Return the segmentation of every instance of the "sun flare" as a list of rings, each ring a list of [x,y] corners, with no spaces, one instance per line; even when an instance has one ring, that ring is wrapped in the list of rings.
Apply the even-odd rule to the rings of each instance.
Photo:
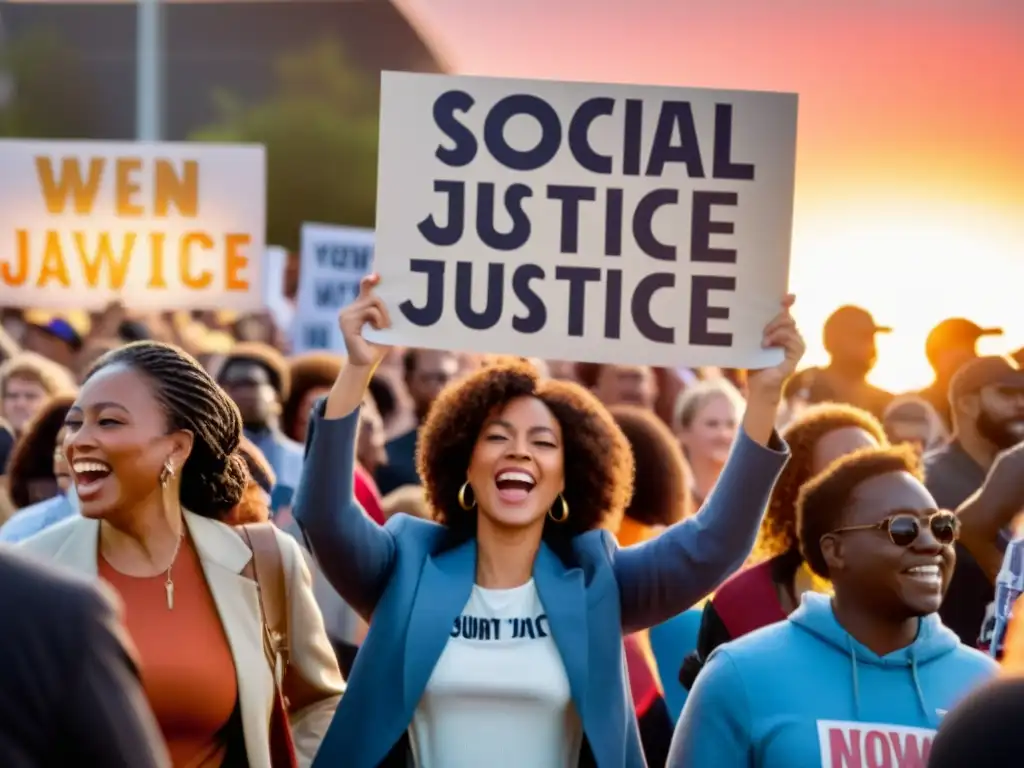
[[[828,315],[841,303],[857,304],[871,311],[878,323],[894,327],[894,333],[879,337],[879,362],[869,379],[875,384],[898,393],[926,386],[932,378],[924,353],[924,341],[929,330],[943,318],[962,315],[983,325],[1004,327],[1005,336],[982,340],[979,349],[984,354],[1006,353],[1024,345],[1024,312],[1020,311],[1024,288],[1024,228],[1010,212],[960,206],[944,208],[900,201],[889,205],[843,204],[844,214],[817,211],[796,219],[790,284],[799,299],[793,313],[808,332],[808,366],[827,362],[819,331]]]

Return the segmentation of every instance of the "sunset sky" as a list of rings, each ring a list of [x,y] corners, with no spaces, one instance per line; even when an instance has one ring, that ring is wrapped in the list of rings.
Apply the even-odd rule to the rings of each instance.
[[[809,339],[808,363],[824,362],[819,336],[822,321],[839,303],[859,303],[896,332],[880,339],[880,361],[872,380],[896,391],[924,385],[931,379],[922,346],[927,329],[943,317],[958,315],[1006,328],[1006,336],[980,347],[987,352],[1004,352],[1024,345],[1024,154],[1024,0],[500,0],[400,0],[454,70],[458,73],[796,92],[800,95],[797,183],[791,287],[798,294],[797,315]]]

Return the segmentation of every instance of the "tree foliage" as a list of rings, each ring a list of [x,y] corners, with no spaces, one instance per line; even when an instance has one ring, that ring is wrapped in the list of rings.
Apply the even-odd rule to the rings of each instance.
[[[307,221],[373,227],[375,215],[378,93],[370,77],[353,69],[337,45],[326,41],[306,51],[284,57],[278,62],[276,91],[264,102],[248,107],[230,95],[218,94],[219,122],[194,133],[190,138],[196,141],[258,143],[267,146],[267,242],[291,248],[298,246],[301,223]]]
[[[0,51],[0,75],[5,97],[0,105],[0,136],[49,139],[82,138],[91,135],[91,116],[95,103],[85,86],[79,58],[57,32],[48,28],[34,28],[13,40],[7,41]]]

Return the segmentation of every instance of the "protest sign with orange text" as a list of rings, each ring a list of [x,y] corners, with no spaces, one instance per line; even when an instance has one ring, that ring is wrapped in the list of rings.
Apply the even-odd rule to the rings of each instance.
[[[13,141],[0,142],[0,305],[60,309],[99,309],[115,298],[129,306],[154,310],[215,308],[244,311],[261,308],[265,218],[265,149],[259,146],[113,142]]]

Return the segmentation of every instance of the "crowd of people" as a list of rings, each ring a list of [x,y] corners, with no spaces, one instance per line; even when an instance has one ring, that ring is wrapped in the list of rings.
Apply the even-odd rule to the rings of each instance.
[[[805,347],[786,298],[764,332],[764,345],[784,349],[783,363],[758,371],[595,364],[381,347],[362,338],[363,326],[389,327],[372,275],[339,317],[346,350],[293,354],[270,315],[217,312],[130,312],[118,303],[96,313],[4,309],[0,320],[0,605],[13,620],[0,623],[0,641],[14,658],[0,675],[0,766],[68,765],[194,768],[552,766],[788,767],[1005,765],[1015,752],[1014,721],[1023,708],[1024,630],[995,597],[1000,574],[1021,566],[1004,562],[1024,500],[1024,355],[980,356],[977,341],[1002,331],[955,317],[936,326],[924,344],[936,380],[921,392],[893,394],[868,384],[882,327],[859,307],[840,307],[823,327],[827,366],[799,368]]]

